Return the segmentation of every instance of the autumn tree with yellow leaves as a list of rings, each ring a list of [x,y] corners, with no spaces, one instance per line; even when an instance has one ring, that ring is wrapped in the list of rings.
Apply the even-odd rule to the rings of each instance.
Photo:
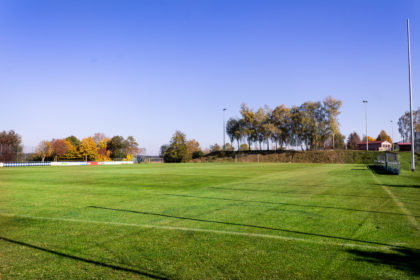
[[[96,144],[92,137],[88,137],[83,139],[82,139],[79,149],[80,155],[84,158],[88,160],[96,160],[98,157],[98,153]]]
[[[100,161],[110,161],[111,159],[110,157],[111,153],[108,149],[107,151],[107,144],[109,140],[110,139],[105,137],[99,141],[97,145],[97,155],[98,153],[97,160]]]

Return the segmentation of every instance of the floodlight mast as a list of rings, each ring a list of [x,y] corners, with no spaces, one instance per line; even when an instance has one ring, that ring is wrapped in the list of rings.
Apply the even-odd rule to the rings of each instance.
[[[368,128],[367,113],[367,105],[368,101],[367,100],[363,100],[363,103],[365,103],[365,114],[366,130],[366,151],[368,151]]]
[[[408,60],[409,80],[409,91],[410,111],[410,121],[411,141],[411,157],[412,171],[415,171],[415,167],[414,146],[414,133],[413,120],[412,99],[412,88],[411,67],[411,60],[410,39],[410,32],[409,19],[407,19],[407,30],[408,50]]]
[[[222,148],[223,146],[223,150],[224,152],[226,147],[225,143],[226,145],[225,138],[226,127],[225,124],[225,112],[227,109],[228,108],[223,108],[223,143]]]

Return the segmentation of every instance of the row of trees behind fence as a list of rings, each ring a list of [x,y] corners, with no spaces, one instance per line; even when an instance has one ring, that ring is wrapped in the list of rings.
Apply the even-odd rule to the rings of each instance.
[[[103,133],[95,133],[93,137],[89,136],[80,140],[73,135],[63,139],[52,139],[51,141],[45,140],[40,142],[36,150],[35,159],[43,160],[78,160],[80,159],[87,160],[108,161],[112,159],[122,159],[131,160],[133,156],[139,153],[140,151],[138,144],[133,136],[129,136],[125,139],[121,136],[114,136],[111,138],[106,137]]]
[[[225,143],[224,148],[217,144],[211,145],[209,149],[202,151],[199,144],[195,139],[187,140],[184,133],[176,131],[169,144],[161,146],[161,154],[167,162],[185,162],[200,157],[205,153],[224,149],[232,151],[235,141],[239,150],[251,149],[253,143],[261,150],[266,143],[266,149],[270,149],[270,141],[278,149],[283,149],[289,146],[299,146],[303,150],[311,150],[335,148],[340,149],[357,149],[357,144],[366,141],[366,135],[362,140],[356,132],[350,133],[345,144],[345,137],[340,133],[338,118],[342,102],[331,97],[327,97],[321,102],[306,102],[298,106],[287,107],[283,104],[272,109],[267,106],[254,110],[250,109],[246,104],[241,105],[240,117],[228,119],[226,126],[226,131],[231,143]],[[96,133],[92,136],[79,140],[75,135],[62,139],[43,140],[37,147],[34,159],[43,160],[65,159],[69,160],[76,159],[98,160],[129,159],[133,156],[142,152],[133,136],[125,138],[121,136],[106,137],[103,133]],[[19,154],[23,152],[22,137],[13,130],[0,132],[0,162],[17,161]],[[398,129],[404,142],[409,141],[410,133],[410,115],[408,111],[399,118]],[[415,130],[420,132],[420,108],[413,111],[413,119]],[[394,141],[383,129],[376,139],[381,140]],[[368,141],[376,140],[368,136]]]
[[[240,111],[240,117],[236,118],[231,118],[227,121],[226,128],[226,132],[229,137],[232,145],[236,141],[239,150],[241,141],[246,141],[249,148],[255,143],[261,151],[263,143],[270,150],[270,142],[274,144],[276,148],[283,148],[288,145],[299,146],[303,149],[310,150],[315,150],[321,148],[345,147],[345,137],[339,132],[339,123],[337,118],[340,113],[340,109],[342,105],[342,101],[330,97],[326,97],[322,102],[318,101],[316,102],[308,101],[299,106],[293,106],[289,108],[284,105],[280,105],[272,109],[267,106],[260,108],[255,111],[250,108],[246,104],[242,104]]]

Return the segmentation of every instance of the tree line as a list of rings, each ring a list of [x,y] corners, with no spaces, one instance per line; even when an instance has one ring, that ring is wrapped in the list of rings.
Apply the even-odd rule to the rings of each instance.
[[[87,137],[80,140],[74,136],[70,136],[66,138],[60,139],[45,140],[40,142],[36,149],[34,158],[42,161],[49,160],[84,160],[107,161],[114,159],[121,159],[132,160],[134,155],[137,155],[140,151],[137,142],[133,136],[128,136],[126,139],[121,136],[114,136],[111,138],[106,137],[103,133],[95,133],[94,136]]]
[[[249,150],[254,143],[261,150],[264,143],[268,151],[270,148],[270,142],[275,145],[275,149],[283,149],[289,146],[300,146],[302,150],[313,150],[331,148],[345,148],[344,137],[339,130],[339,123],[337,118],[340,113],[340,109],[342,105],[342,101],[327,96],[323,101],[314,102],[310,101],[304,103],[299,106],[293,106],[289,108],[284,105],[279,105],[273,109],[267,106],[253,110],[249,108],[246,104],[242,104],[240,111],[240,117],[228,119],[226,126],[226,132],[230,139],[231,145],[236,141],[238,151],[242,140],[246,142]]]
[[[251,150],[253,144],[261,150],[264,143],[267,149],[270,149],[270,143],[275,145],[273,149],[284,149],[291,146],[300,146],[302,150],[327,149],[333,148],[342,149],[357,149],[357,144],[366,141],[366,135],[362,140],[356,132],[351,133],[345,143],[345,138],[340,132],[337,118],[340,112],[342,102],[329,96],[321,102],[306,102],[298,106],[293,106],[289,108],[282,104],[272,109],[268,105],[253,111],[246,104],[242,104],[239,118],[230,118],[225,127],[231,143],[225,143],[224,148],[217,144],[211,145],[209,149],[202,150],[199,143],[195,139],[187,140],[185,134],[177,130],[168,144],[162,146],[160,154],[167,162],[186,162],[192,159],[198,158],[207,153],[221,150],[234,151],[234,142],[236,142],[238,151]],[[108,138],[102,133],[97,133],[81,140],[74,136],[60,139],[45,140],[38,144],[33,160],[71,160],[80,159],[101,161],[115,159],[129,159],[142,152],[133,136],[125,138],[119,135]],[[16,161],[23,150],[22,139],[14,130],[0,132],[0,162]],[[410,141],[410,112],[406,112],[398,119],[398,129],[404,142]],[[369,141],[394,141],[383,129],[376,139],[367,135]],[[420,131],[420,108],[413,111],[414,131]]]

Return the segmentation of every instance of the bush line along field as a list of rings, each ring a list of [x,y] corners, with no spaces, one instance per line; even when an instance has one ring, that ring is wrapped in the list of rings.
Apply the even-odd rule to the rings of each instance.
[[[342,150],[303,151],[278,151],[274,150],[266,151],[242,151],[238,152],[228,151],[221,151],[213,152],[201,158],[193,160],[192,162],[224,162],[222,161],[232,162],[236,161],[241,162],[282,162],[305,163],[347,163],[370,164],[376,159],[379,152],[375,151]]]
[[[0,168],[0,279],[333,279],[420,279],[420,207],[420,172],[407,171],[409,164],[409,154],[401,154],[402,169],[401,176],[375,174],[366,164],[260,163],[224,163],[105,166]]]

